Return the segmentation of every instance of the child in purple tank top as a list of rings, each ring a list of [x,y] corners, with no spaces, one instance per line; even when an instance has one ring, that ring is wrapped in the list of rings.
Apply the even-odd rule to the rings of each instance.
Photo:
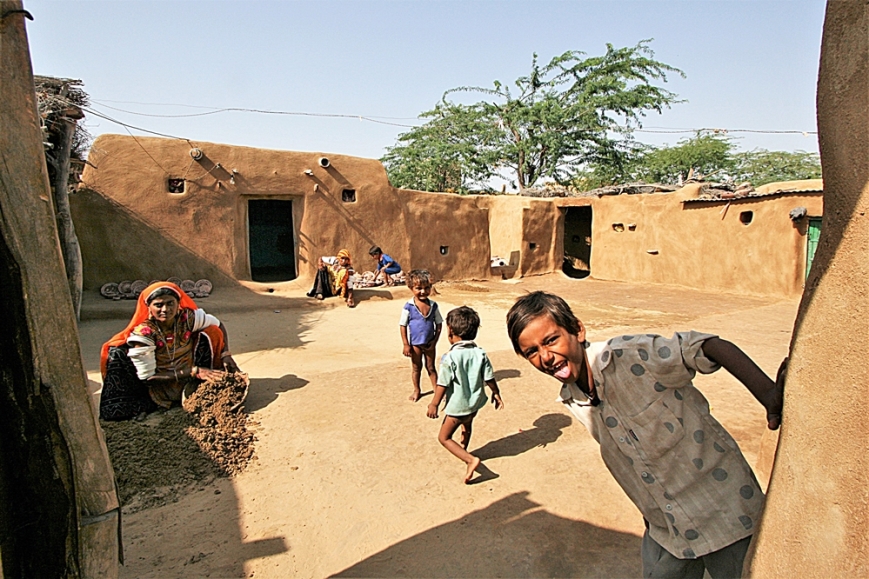
[[[413,293],[413,298],[407,302],[402,310],[400,321],[400,333],[403,344],[403,355],[411,358],[413,391],[409,399],[415,403],[421,396],[420,380],[423,364],[423,360],[434,390],[436,386],[437,374],[435,367],[436,345],[441,332],[443,320],[436,302],[427,298],[432,289],[432,276],[428,270],[413,270],[408,274],[406,283]]]

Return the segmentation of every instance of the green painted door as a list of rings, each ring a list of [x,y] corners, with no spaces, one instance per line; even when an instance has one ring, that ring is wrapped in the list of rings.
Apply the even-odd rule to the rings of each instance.
[[[809,218],[807,241],[807,250],[806,277],[808,277],[814,257],[817,247],[821,229],[822,218]]]

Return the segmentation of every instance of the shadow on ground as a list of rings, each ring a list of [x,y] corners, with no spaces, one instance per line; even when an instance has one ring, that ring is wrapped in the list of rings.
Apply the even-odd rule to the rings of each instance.
[[[640,575],[640,537],[553,515],[528,498],[528,492],[518,492],[461,518],[425,531],[389,547],[337,573],[332,577],[364,577],[381,578],[404,577],[631,577]],[[625,553],[636,552],[636,557],[626,558]]]
[[[501,381],[509,379],[521,377],[521,371],[517,369],[507,368],[509,369],[502,369],[494,371],[494,377],[497,381]]]
[[[563,414],[547,414],[539,418],[533,423],[535,428],[521,431],[517,433],[488,443],[478,449],[471,452],[482,460],[488,460],[501,457],[516,456],[537,447],[544,447],[548,444],[556,441],[562,435],[562,429],[571,425],[571,419]]]
[[[290,391],[299,389],[307,385],[310,382],[293,374],[288,374],[278,378],[254,378],[250,380],[250,387],[248,395],[245,402],[245,409],[249,412],[255,412],[264,408],[277,399],[279,394]]]

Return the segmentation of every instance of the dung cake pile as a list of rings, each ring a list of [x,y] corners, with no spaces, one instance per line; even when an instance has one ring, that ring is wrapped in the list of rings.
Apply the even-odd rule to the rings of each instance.
[[[233,475],[243,470],[253,457],[255,436],[248,428],[248,416],[243,410],[242,406],[248,391],[249,382],[248,375],[241,373],[227,373],[219,378],[205,381],[189,396],[183,401],[183,407],[194,420],[194,424],[188,427],[186,433],[196,442],[203,453],[208,456],[219,469],[227,475]]]

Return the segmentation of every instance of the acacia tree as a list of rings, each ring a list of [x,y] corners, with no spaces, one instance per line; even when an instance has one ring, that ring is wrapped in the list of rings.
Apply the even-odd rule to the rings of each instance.
[[[577,173],[572,183],[578,189],[587,190],[603,186],[636,182],[674,184],[690,175],[721,181],[749,182],[756,186],[776,181],[818,178],[822,175],[819,156],[813,153],[759,150],[736,152],[734,142],[725,135],[712,132],[699,132],[693,137],[681,140],[674,146],[657,147],[628,143],[615,155],[597,157],[589,159],[581,171]]]
[[[770,151],[763,149],[737,153],[734,157],[735,164],[734,171],[734,179],[740,181],[749,181],[756,186],[767,183],[783,181],[821,178],[821,162],[818,154],[801,151],[788,152],[784,151]]]
[[[447,91],[434,109],[420,116],[432,119],[421,126],[401,135],[396,146],[390,147],[382,160],[394,185],[429,190],[437,183],[417,178],[439,163],[457,164],[453,179],[461,178],[462,189],[475,182],[485,183],[491,176],[500,175],[522,189],[533,185],[543,177],[565,183],[588,158],[619,152],[616,142],[628,138],[648,111],[660,111],[677,101],[674,94],[652,83],[656,81],[666,82],[667,73],[683,74],[680,70],[655,60],[647,39],[633,47],[615,48],[608,43],[605,55],[589,57],[578,51],[568,51],[541,66],[534,54],[530,74],[514,80],[515,92],[507,85],[495,80],[493,88],[460,87]],[[489,99],[466,105],[455,103],[448,99],[458,93],[484,94]],[[441,158],[423,154],[424,164],[418,158],[420,153],[442,153]]]

